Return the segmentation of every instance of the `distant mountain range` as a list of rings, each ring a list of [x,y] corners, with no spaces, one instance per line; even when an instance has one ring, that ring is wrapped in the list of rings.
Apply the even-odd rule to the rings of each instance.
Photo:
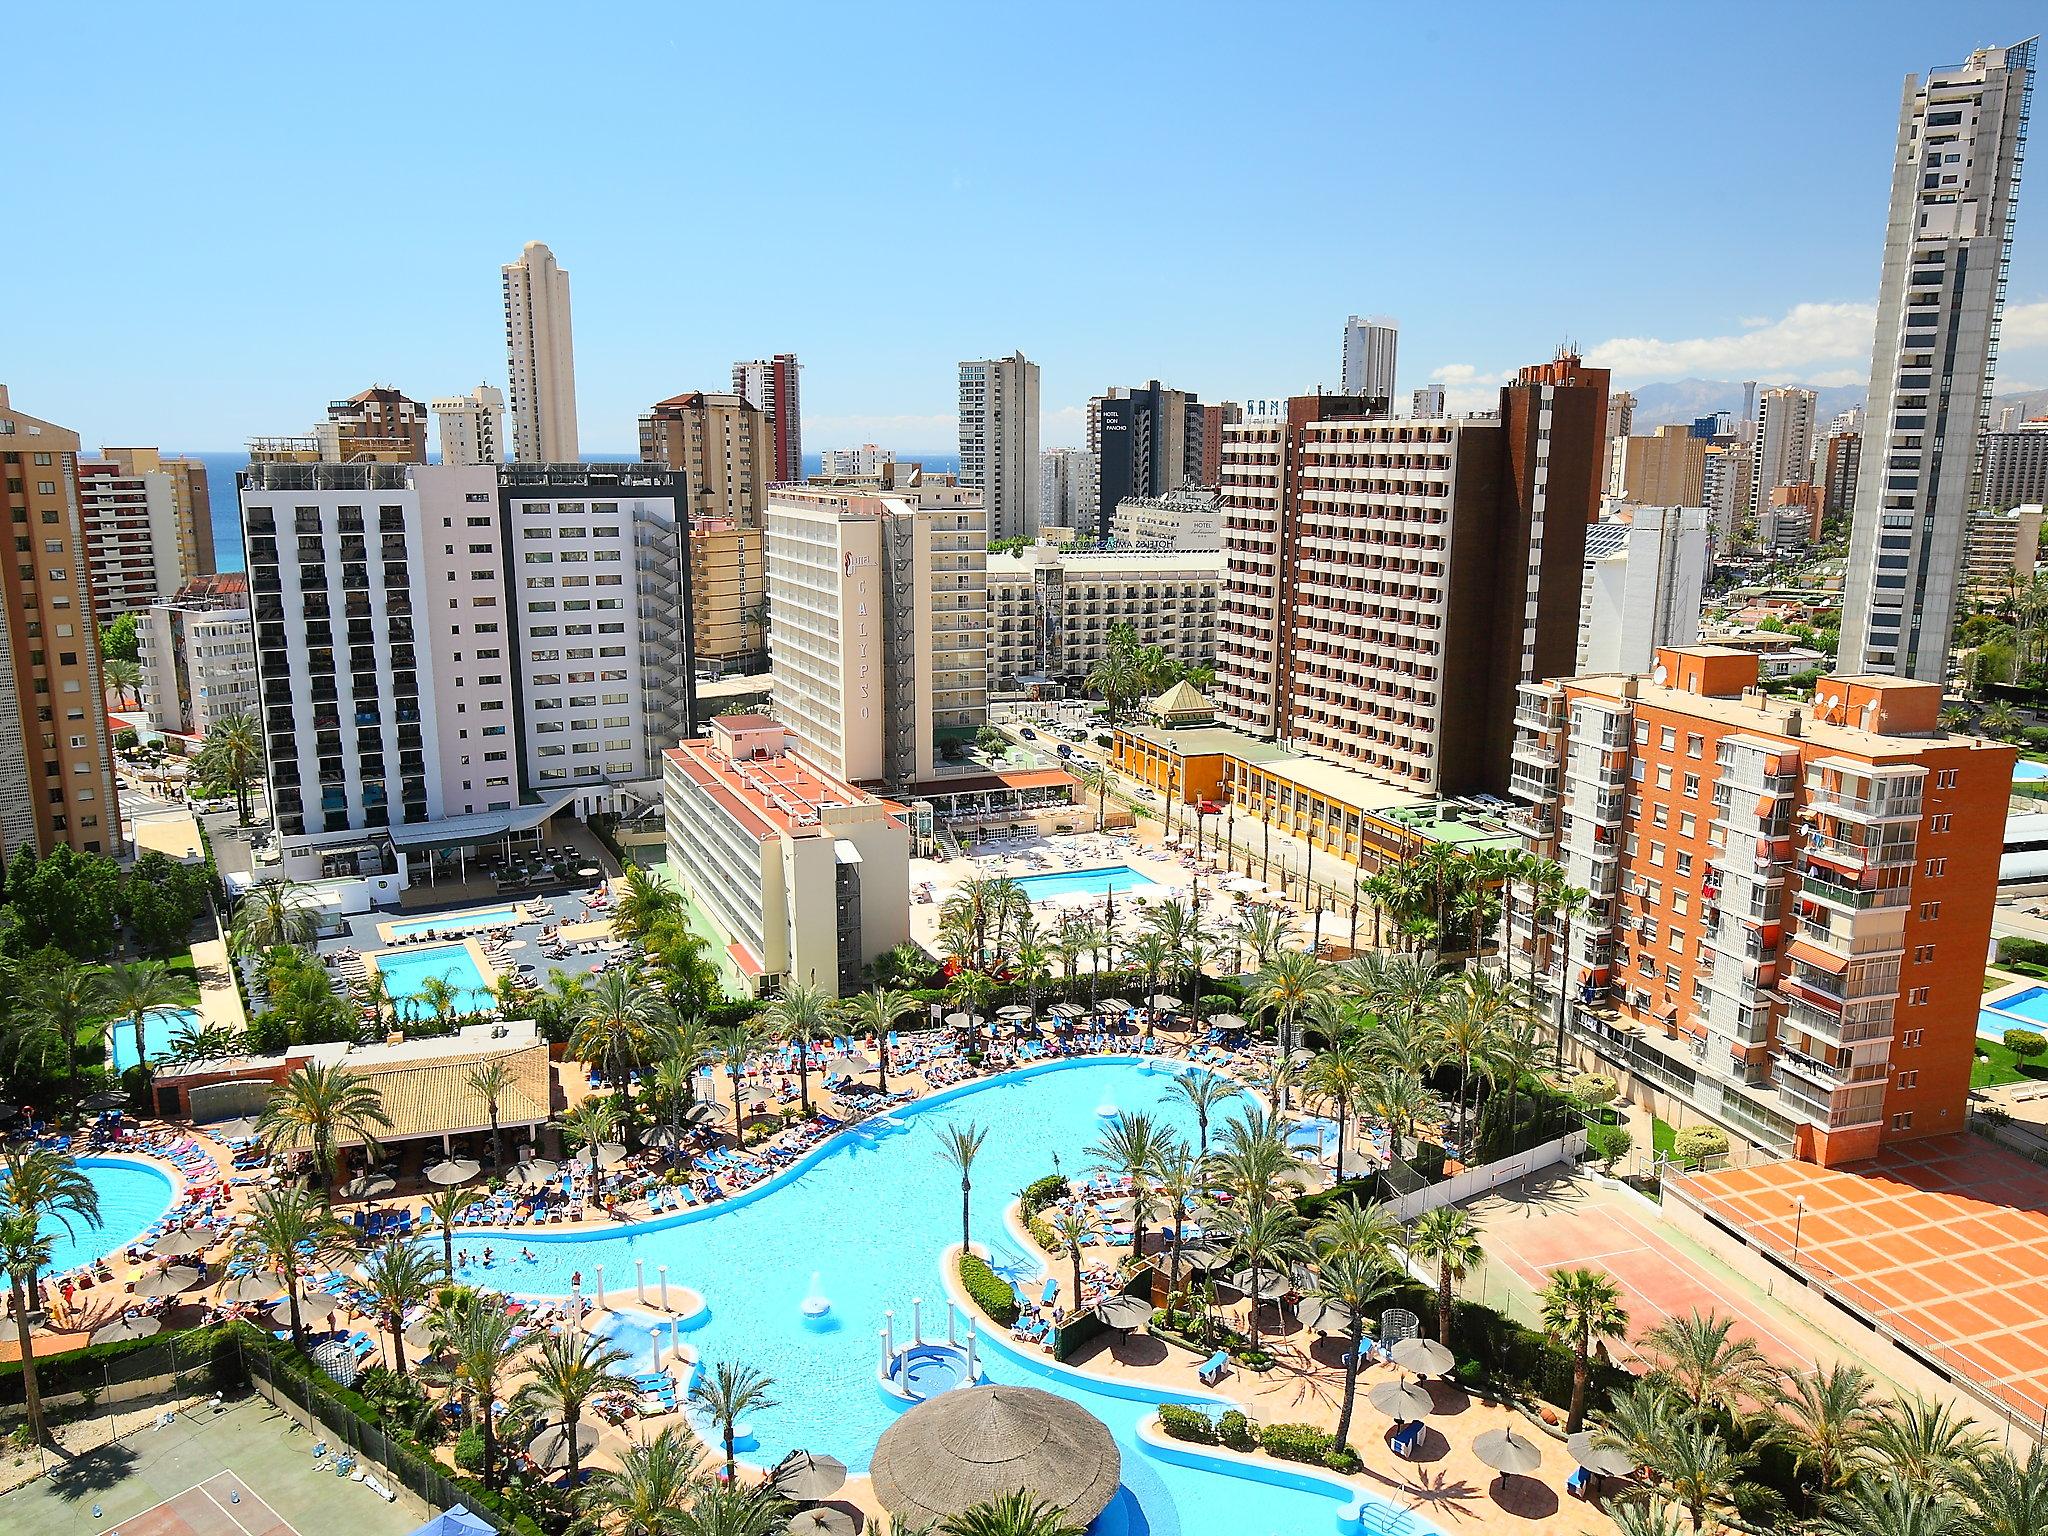
[[[1637,401],[1633,424],[1636,433],[1647,434],[1667,423],[1685,423],[1724,409],[1739,417],[1744,403],[1743,383],[1689,378],[1676,381],[1645,384],[1632,389]],[[1866,390],[1853,386],[1808,386],[1816,389],[1818,421],[1823,428],[1841,411],[1865,404]],[[1992,418],[1994,425],[2004,407],[2015,407],[2019,420],[2048,414],[2048,390],[1994,396]]]

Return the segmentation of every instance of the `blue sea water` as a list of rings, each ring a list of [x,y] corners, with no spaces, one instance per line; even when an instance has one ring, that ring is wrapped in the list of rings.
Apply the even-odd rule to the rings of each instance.
[[[202,461],[206,467],[215,543],[216,568],[225,572],[245,569],[236,484],[236,472],[246,467],[249,459],[243,450],[213,451],[178,450]],[[904,450],[900,457],[918,461],[934,473],[957,472],[959,467],[958,453],[921,453]],[[585,454],[586,462],[603,462],[635,459],[638,452]],[[819,454],[804,455],[805,474],[817,473],[820,462]]]

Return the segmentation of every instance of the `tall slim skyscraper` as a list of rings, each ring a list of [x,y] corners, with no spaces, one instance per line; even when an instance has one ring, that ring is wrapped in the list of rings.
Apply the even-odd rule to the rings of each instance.
[[[528,242],[518,260],[502,268],[515,460],[527,463],[575,463],[579,458],[569,278],[545,243]]]
[[[770,484],[798,483],[804,480],[800,396],[800,363],[794,353],[779,353],[770,358],[734,363],[732,371],[732,390],[768,416],[772,428],[773,448],[769,479]]]
[[[1888,673],[1941,681],[1956,609],[1978,445],[1988,417],[2035,47],[2032,39],[2014,46],[1978,50],[1963,64],[1906,79],[1899,121],[1868,406],[1872,451],[1861,456],[1850,547],[1840,654],[1843,671]]]
[[[1097,451],[1097,537],[1109,538],[1116,505],[1127,497],[1155,497],[1202,480],[1205,424],[1203,408],[1193,393],[1164,387],[1155,378],[1142,388],[1118,389],[1089,401],[1090,446]]]
[[[196,458],[164,455],[157,447],[102,447],[99,459],[117,465],[125,475],[162,474],[168,476],[176,512],[178,560],[182,580],[214,573],[215,564],[210,492],[204,463]]]
[[[1771,505],[1771,492],[1781,487],[1809,483],[1811,479],[1817,399],[1815,391],[1794,387],[1764,389],[1759,398],[1757,428],[1753,451],[1749,511],[1753,516]]]
[[[982,489],[989,539],[1034,538],[1040,523],[1039,445],[1040,429],[1040,368],[1018,352],[1006,358],[961,361],[958,373],[958,441],[961,485]]]
[[[1342,350],[1342,392],[1346,395],[1380,399],[1391,409],[1395,384],[1398,325],[1393,318],[1382,316],[1361,317],[1353,314],[1347,319]]]

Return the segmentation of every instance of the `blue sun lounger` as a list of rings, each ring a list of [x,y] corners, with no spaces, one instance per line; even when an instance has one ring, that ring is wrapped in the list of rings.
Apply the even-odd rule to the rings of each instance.
[[[1217,1350],[1198,1369],[1198,1379],[1205,1385],[1215,1385],[1229,1369],[1229,1357],[1225,1350]]]

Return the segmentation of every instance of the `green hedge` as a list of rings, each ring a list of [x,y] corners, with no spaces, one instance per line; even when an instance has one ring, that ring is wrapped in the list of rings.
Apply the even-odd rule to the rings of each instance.
[[[1017,1321],[1020,1313],[1012,1287],[997,1276],[985,1261],[973,1254],[961,1254],[958,1259],[958,1278],[970,1298],[988,1317],[1003,1327],[1009,1327]]]
[[[1067,1181],[1060,1174],[1049,1174],[1033,1181],[1022,1192],[1020,1202],[1026,1215],[1033,1215],[1053,1203],[1067,1191]]]
[[[2008,965],[2024,963],[2040,966],[2048,966],[2048,942],[2010,936],[1998,939],[1997,956],[2000,963]]]
[[[1317,1426],[1304,1423],[1282,1423],[1264,1426],[1259,1432],[1259,1443],[1266,1452],[1276,1458],[1329,1467],[1342,1472],[1355,1471],[1361,1463],[1357,1453],[1347,1448],[1339,1451],[1331,1433]]]
[[[1175,1403],[1162,1403],[1158,1410],[1162,1430],[1172,1438],[1206,1444],[1219,1444],[1220,1438],[1215,1420],[1205,1411],[1190,1405]]]
[[[88,1346],[59,1354],[38,1354],[36,1362],[38,1390],[46,1397],[104,1389],[111,1374],[123,1381],[134,1377],[116,1369],[122,1362],[149,1355],[169,1356],[168,1364],[173,1374],[205,1370],[211,1388],[223,1391],[246,1382],[231,1336],[225,1328],[198,1328],[114,1343]],[[17,1360],[0,1364],[0,1400],[11,1402],[20,1399],[22,1364]]]

